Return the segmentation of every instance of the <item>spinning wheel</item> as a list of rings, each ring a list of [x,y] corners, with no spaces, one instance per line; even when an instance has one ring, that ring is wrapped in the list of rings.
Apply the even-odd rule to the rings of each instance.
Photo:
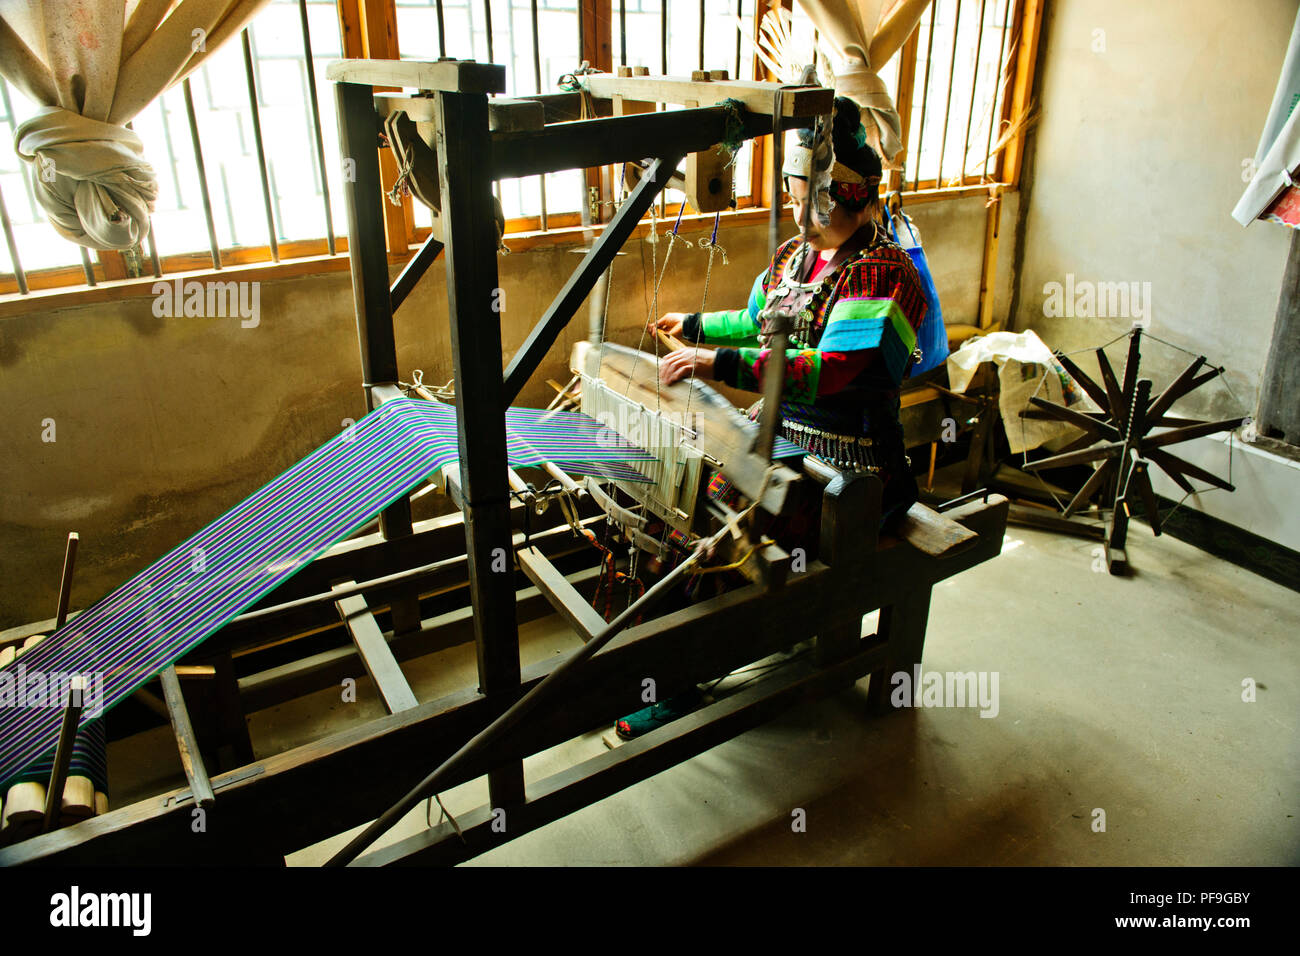
[[[1194,492],[1189,477],[1232,492],[1233,484],[1171,453],[1167,447],[1192,439],[1234,429],[1248,420],[1244,417],[1207,421],[1170,416],[1167,412],[1176,401],[1225,372],[1223,367],[1204,369],[1206,357],[1198,356],[1153,400],[1151,379],[1138,379],[1142,328],[1133,328],[1121,386],[1102,348],[1096,350],[1102,384],[1091,379],[1067,355],[1056,355],[1063,366],[1100,408],[1101,412],[1082,412],[1036,397],[1029,399],[1034,408],[1021,412],[1023,418],[1059,420],[1083,429],[1085,434],[1053,456],[1023,466],[1030,471],[1097,462],[1096,469],[1063,510],[1067,518],[1083,508],[1098,492],[1102,492],[1101,508],[1111,511],[1106,530],[1106,558],[1110,574],[1124,574],[1128,566],[1124,547],[1133,504],[1140,503],[1157,537],[1162,532],[1158,504],[1150,479],[1149,467],[1154,464],[1188,494]],[[1152,428],[1169,428],[1153,435]]]

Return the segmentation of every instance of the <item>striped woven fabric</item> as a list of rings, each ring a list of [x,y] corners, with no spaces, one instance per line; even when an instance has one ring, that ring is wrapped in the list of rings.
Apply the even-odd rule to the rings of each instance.
[[[454,406],[400,398],[376,409],[23,654],[16,663],[0,671],[0,783],[6,783],[39,758],[51,757],[62,719],[62,701],[36,702],[25,693],[30,675],[85,674],[90,677],[83,728],[335,544],[357,530],[387,506],[458,457]],[[652,459],[584,414],[511,409],[507,414],[507,457],[516,468],[551,460],[575,472],[615,476],[632,482],[645,480],[626,463]]]

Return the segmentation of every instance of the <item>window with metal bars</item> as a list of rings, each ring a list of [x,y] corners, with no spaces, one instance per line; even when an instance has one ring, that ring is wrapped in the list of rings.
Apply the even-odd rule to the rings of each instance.
[[[273,0],[238,41],[230,42],[185,82],[151,104],[132,123],[159,175],[160,191],[151,234],[141,247],[121,253],[90,252],[59,237],[41,215],[32,190],[32,170],[10,150],[0,151],[0,220],[6,240],[0,250],[0,297],[23,295],[34,289],[81,289],[101,282],[332,255],[346,250],[346,238],[334,232],[344,218],[332,86],[324,77],[326,63],[344,55],[339,27],[361,34],[356,4],[333,0]],[[387,14],[396,37],[396,56],[419,59],[449,56],[505,63],[510,95],[553,92],[559,77],[581,63],[583,53],[607,44],[611,62],[679,75],[695,69],[725,69],[739,79],[765,78],[736,24],[753,38],[766,0],[356,0]],[[906,163],[889,184],[931,199],[963,194],[985,182],[1016,182],[1023,91],[1033,59],[1020,49],[1019,28],[1043,0],[935,0],[901,53],[880,69],[902,113]],[[558,239],[581,226],[582,204],[599,178],[576,170],[500,184],[510,233],[545,232]],[[772,201],[763,169],[765,142],[747,143],[738,159],[735,216]],[[400,259],[429,230],[429,212],[408,197],[389,253]],[[8,133],[36,107],[0,79],[0,133]],[[809,21],[793,4],[794,39],[810,60],[817,37]],[[658,210],[674,216],[682,196],[668,190]],[[617,189],[618,175],[611,171],[606,188]],[[1010,151],[994,148],[1009,136]]]

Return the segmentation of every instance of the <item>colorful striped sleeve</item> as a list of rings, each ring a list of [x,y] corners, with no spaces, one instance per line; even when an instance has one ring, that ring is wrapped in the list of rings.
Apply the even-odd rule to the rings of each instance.
[[[901,383],[909,358],[917,343],[916,333],[925,314],[926,304],[919,280],[910,262],[873,260],[858,263],[846,271],[839,284],[837,295],[818,343],[820,350],[846,353],[870,351],[880,355],[885,369],[896,384]]]

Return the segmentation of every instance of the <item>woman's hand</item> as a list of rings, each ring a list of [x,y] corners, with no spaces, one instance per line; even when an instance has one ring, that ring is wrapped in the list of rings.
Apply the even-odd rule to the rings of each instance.
[[[661,359],[659,369],[660,380],[663,385],[670,385],[690,375],[693,366],[697,378],[714,379],[714,351],[706,349],[684,348],[672,352]]]
[[[647,322],[647,331],[653,333],[657,330],[679,338],[683,332],[683,324],[687,314],[678,312],[663,314],[657,321],[651,320]]]

